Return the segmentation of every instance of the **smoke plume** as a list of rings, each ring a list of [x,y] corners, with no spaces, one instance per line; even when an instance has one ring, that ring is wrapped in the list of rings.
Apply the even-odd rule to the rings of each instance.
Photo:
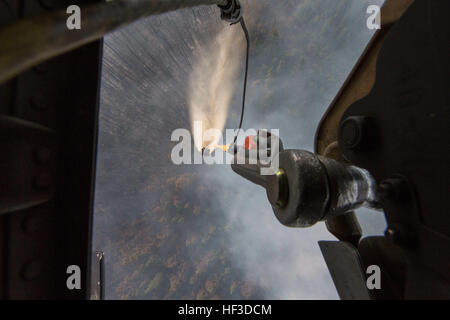
[[[106,252],[106,298],[120,299],[335,299],[337,294],[317,244],[318,240],[332,239],[322,222],[309,229],[289,229],[278,223],[262,188],[233,173],[229,166],[176,166],[170,160],[172,145],[169,140],[174,129],[190,127],[196,119],[203,122],[203,130],[234,128],[239,118],[245,42],[240,26],[229,26],[222,21],[217,7],[206,6],[172,12],[140,21],[105,37],[94,221],[94,249]],[[362,52],[372,33],[366,26],[366,9],[369,4],[381,4],[383,0],[289,0],[281,1],[259,0],[243,0],[244,15],[250,32],[251,44],[248,91],[244,129],[279,129],[285,147],[312,150],[317,124]],[[201,139],[195,138],[197,148],[201,148]]]

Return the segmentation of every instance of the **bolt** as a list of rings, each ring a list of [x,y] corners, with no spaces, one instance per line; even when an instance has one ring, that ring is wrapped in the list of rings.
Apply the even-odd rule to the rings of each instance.
[[[35,177],[34,182],[34,187],[41,190],[44,189],[48,189],[52,184],[52,177],[47,173],[40,173],[39,175]]]
[[[47,211],[43,211],[39,212],[35,212],[28,216],[24,220],[22,224],[22,228],[24,232],[29,233],[34,233],[40,230],[44,227],[49,223],[49,212]]]
[[[384,181],[379,185],[378,192],[381,198],[386,199],[393,199],[395,196],[395,186],[391,183],[387,181]]]
[[[51,150],[45,147],[42,147],[34,151],[34,158],[36,162],[42,165],[46,164],[51,160],[51,156],[52,154]]]
[[[388,228],[385,232],[385,236],[387,239],[388,240],[393,243],[397,243],[399,242],[399,238],[398,233],[395,229],[391,228]]]
[[[41,93],[37,93],[31,100],[30,102],[32,107],[35,109],[40,110],[44,110],[48,108],[48,105],[46,101],[45,96]]]
[[[42,265],[39,260],[32,260],[25,264],[22,269],[21,274],[22,278],[27,281],[33,280],[37,278],[41,273],[42,269]]]
[[[353,116],[345,119],[342,123],[339,128],[339,144],[345,148],[350,150],[355,149],[360,149],[365,146],[370,142],[369,136],[371,127],[371,122],[368,117],[360,116]]]
[[[40,0],[38,1],[42,7],[48,10],[51,10],[55,8],[55,4],[54,2],[56,1],[52,0]]]
[[[415,237],[412,236],[410,232],[405,231],[404,227],[398,226],[394,226],[396,227],[388,227],[388,228],[385,232],[385,236],[387,240],[396,245],[400,245],[404,246],[413,247],[417,244],[416,243]]]
[[[398,201],[404,199],[407,192],[405,189],[405,185],[403,180],[399,178],[391,178],[385,180],[381,182],[378,188],[378,193],[381,199],[383,199],[393,201]]]

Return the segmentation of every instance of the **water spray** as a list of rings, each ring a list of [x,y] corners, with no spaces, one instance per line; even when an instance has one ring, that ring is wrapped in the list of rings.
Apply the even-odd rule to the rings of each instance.
[[[216,43],[208,50],[209,55],[200,59],[194,68],[191,77],[191,81],[190,114],[192,123],[199,120],[205,122],[204,127],[205,131],[211,128],[223,130],[225,123],[235,84],[234,78],[237,72],[238,63],[236,53],[238,52],[239,44],[235,30],[231,31],[225,29],[215,37]],[[217,149],[227,152],[231,145],[234,145],[241,130],[244,116],[248,74],[250,43],[250,37],[243,16],[243,10],[239,0],[230,0],[224,5],[218,5],[221,11],[221,19],[233,25],[240,23],[242,29],[245,36],[246,46],[245,71],[244,78],[240,119],[233,141],[230,145],[219,145],[217,141],[204,141],[203,132],[197,136],[194,135],[194,140],[198,150],[204,154],[207,149],[210,151]]]

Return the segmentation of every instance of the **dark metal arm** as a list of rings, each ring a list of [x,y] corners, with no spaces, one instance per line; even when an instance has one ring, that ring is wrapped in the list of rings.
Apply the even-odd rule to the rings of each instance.
[[[80,30],[68,30],[66,23],[68,15],[64,10],[58,11],[32,18],[18,21],[0,30],[0,84],[12,78],[29,68],[51,58],[67,52],[101,38],[107,33],[146,16],[157,14],[182,8],[203,5],[226,5],[229,0],[117,0],[104,3],[86,6],[81,9],[82,26]]]

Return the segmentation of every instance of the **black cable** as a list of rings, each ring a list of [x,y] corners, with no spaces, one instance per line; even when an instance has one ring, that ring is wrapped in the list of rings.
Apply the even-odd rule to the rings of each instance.
[[[246,41],[247,42],[246,53],[245,69],[244,82],[243,91],[242,104],[241,115],[239,125],[233,143],[234,144],[236,143],[238,136],[238,135],[241,130],[244,116],[245,108],[246,92],[247,88],[248,68],[249,62],[250,40],[248,30],[245,24],[244,19],[242,16],[240,19],[240,23],[245,35]]]
[[[232,26],[240,22],[242,28],[245,35],[247,45],[246,50],[245,73],[244,80],[243,93],[241,115],[239,124],[238,129],[234,138],[233,145],[236,143],[239,134],[241,130],[244,116],[247,85],[248,73],[249,58],[250,46],[250,40],[249,33],[244,20],[242,7],[239,0],[230,0],[224,5],[218,5],[221,10],[221,18],[226,21],[230,22]]]

